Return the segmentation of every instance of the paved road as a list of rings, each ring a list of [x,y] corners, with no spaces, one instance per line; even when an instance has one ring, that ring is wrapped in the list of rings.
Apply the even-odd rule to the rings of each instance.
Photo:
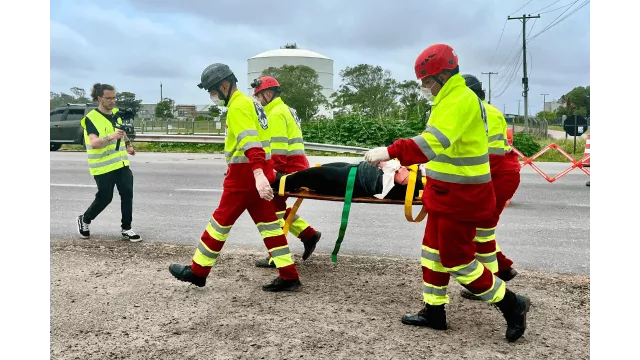
[[[584,185],[588,177],[579,170],[575,170],[554,183],[548,183],[527,166],[522,172],[522,183],[511,204],[505,211],[497,233],[500,246],[520,267],[570,273],[589,274],[589,248],[590,188]],[[131,160],[135,179],[134,229],[142,235],[145,241],[173,243],[196,244],[220,197],[223,174],[226,167],[220,154],[181,154],[139,153]],[[419,258],[424,222],[419,224],[409,223],[404,219],[402,205],[387,205],[353,204],[349,224],[341,250],[345,254],[372,254],[408,258]],[[95,183],[87,171],[86,156],[83,152],[50,152],[50,240],[74,238],[78,236],[76,232],[75,217],[83,212],[95,195]],[[315,227],[324,233],[317,251],[331,252],[338,234],[342,203],[305,200],[300,213]],[[116,240],[119,236],[119,199],[116,193],[113,203],[91,224],[92,237]],[[247,214],[243,214],[234,227],[228,242],[227,247],[264,249],[258,232]],[[553,176],[568,166],[563,163],[544,163],[539,166]],[[335,161],[359,161],[359,158],[310,157],[311,164]],[[302,244],[290,236],[293,250],[301,254]],[[414,215],[420,209],[416,205]]]

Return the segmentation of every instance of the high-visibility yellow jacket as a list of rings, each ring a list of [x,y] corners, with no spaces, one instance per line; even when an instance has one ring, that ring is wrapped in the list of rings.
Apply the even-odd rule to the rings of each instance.
[[[427,128],[422,134],[410,139],[400,139],[388,147],[390,157],[399,159],[402,165],[426,163],[427,184],[422,199],[425,207],[429,213],[435,214],[439,213],[460,221],[479,221],[491,218],[495,207],[495,197],[491,180],[488,144],[488,126],[484,104],[465,84],[464,78],[457,73],[446,82],[434,100]]]
[[[276,179],[271,158],[269,122],[262,106],[241,92],[236,90],[229,100],[227,118],[226,122],[228,126],[224,149],[228,170],[223,184],[224,190],[243,191],[255,191],[254,169],[262,168],[267,179],[272,182]]]
[[[87,117],[98,131],[98,137],[102,138],[115,132],[115,128],[109,119],[108,119],[95,109],[92,109],[81,121],[81,125],[84,130],[84,142],[87,154],[90,174],[94,176],[104,174],[130,165],[124,140],[117,141],[117,139],[111,140],[107,146],[99,149],[94,149],[90,144],[90,139],[87,133],[86,124]],[[113,116],[117,123],[122,124],[122,120],[117,114],[119,109],[113,108]],[[119,141],[119,149],[116,148]]]
[[[295,110],[287,106],[279,96],[264,107],[268,118],[271,136],[271,150],[274,167],[277,172],[290,173],[309,168],[309,163],[304,151],[303,139],[300,121]]]
[[[489,155],[492,177],[501,172],[505,172],[520,171],[521,167],[516,153],[511,151],[507,136],[507,123],[502,113],[495,107],[487,102],[483,101],[487,113],[488,129],[488,137]]]

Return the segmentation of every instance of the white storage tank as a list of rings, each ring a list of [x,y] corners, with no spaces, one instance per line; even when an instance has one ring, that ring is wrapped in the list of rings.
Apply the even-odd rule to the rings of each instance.
[[[253,90],[250,85],[253,79],[260,77],[263,71],[270,67],[280,67],[284,65],[305,65],[310,67],[316,71],[318,75],[318,81],[322,88],[322,94],[329,100],[333,91],[333,60],[328,57],[312,51],[298,48],[295,44],[291,45],[287,44],[284,48],[267,51],[254,56],[248,60],[248,94],[253,94]],[[317,115],[326,116],[332,119],[333,115],[331,109],[323,107],[321,107]]]

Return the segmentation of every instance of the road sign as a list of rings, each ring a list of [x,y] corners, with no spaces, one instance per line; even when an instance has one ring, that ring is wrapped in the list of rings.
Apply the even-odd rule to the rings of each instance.
[[[570,136],[582,136],[588,129],[588,123],[586,118],[582,116],[578,115],[574,115],[568,117],[563,123],[563,127],[566,133]]]

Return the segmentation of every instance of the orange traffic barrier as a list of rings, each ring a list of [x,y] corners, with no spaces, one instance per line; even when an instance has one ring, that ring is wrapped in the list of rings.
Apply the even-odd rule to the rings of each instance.
[[[507,136],[508,144],[512,146],[513,144],[513,128],[511,128],[507,127]]]
[[[587,134],[585,149],[583,157],[583,166],[588,167],[590,167],[590,134]],[[585,159],[586,157],[586,161]]]

